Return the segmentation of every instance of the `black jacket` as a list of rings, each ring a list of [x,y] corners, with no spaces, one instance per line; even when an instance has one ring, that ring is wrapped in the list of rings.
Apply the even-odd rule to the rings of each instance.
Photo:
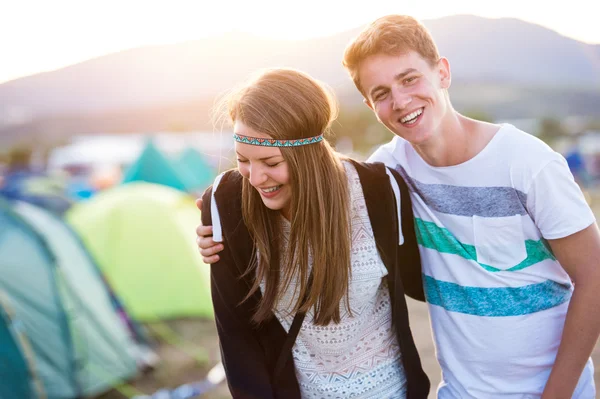
[[[260,299],[259,291],[243,303],[242,301],[252,287],[254,277],[252,273],[244,274],[250,261],[256,255],[249,232],[243,221],[241,206],[241,195],[242,177],[237,171],[230,171],[223,176],[214,195],[219,211],[225,249],[219,254],[220,260],[211,266],[211,289],[216,323],[220,340],[222,357],[230,390],[234,398],[279,398],[292,399],[301,397],[289,345],[282,354],[287,334],[275,316],[257,326],[251,319]],[[353,162],[362,185],[367,208],[379,253],[388,271],[388,283],[392,305],[392,318],[400,348],[407,381],[407,399],[427,398],[431,384],[422,368],[410,329],[405,294],[419,300],[424,301],[420,259],[414,228],[412,207],[407,186],[397,172],[392,171],[401,191],[401,213],[404,244],[398,246],[397,214],[395,197],[384,165]],[[211,210],[211,186],[203,195],[202,225],[212,225]],[[278,375],[274,378],[275,365],[282,356],[286,359]]]

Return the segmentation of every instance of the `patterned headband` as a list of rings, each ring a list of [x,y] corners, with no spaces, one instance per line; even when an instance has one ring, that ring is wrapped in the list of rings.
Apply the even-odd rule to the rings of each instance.
[[[235,134],[233,134],[234,140],[238,142],[251,145],[273,147],[294,147],[312,144],[317,143],[323,140],[323,134],[316,136],[307,138],[287,140],[270,139],[262,138],[258,138],[246,136]]]

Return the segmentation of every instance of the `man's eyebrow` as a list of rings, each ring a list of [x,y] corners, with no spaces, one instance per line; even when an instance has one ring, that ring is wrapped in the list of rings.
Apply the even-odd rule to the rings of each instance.
[[[394,76],[394,80],[397,81],[402,79],[407,75],[413,72],[414,72],[418,71],[414,68],[410,68]],[[372,89],[369,94],[372,96],[379,90],[387,88],[385,87],[387,86],[379,85]]]
[[[397,74],[394,78],[396,80],[400,80],[404,78],[407,75],[413,72],[417,72],[417,69],[413,68],[408,68],[408,69],[401,73]]]

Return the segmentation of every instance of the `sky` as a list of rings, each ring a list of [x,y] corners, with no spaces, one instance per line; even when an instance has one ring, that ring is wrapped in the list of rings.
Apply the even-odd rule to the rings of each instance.
[[[494,1],[470,0],[419,0],[410,2],[381,0],[355,2],[351,0],[305,0],[301,1],[271,0],[174,0],[164,1],[142,0],[4,0],[0,4],[0,83],[20,77],[57,69],[103,55],[135,47],[180,42],[219,35],[229,31],[249,32],[264,37],[295,40],[329,35],[363,25],[383,15],[394,13],[408,14],[420,19],[429,19],[458,14],[471,14],[491,18],[512,17],[535,23],[554,30],[563,35],[591,44],[600,44],[600,28],[597,22],[597,14],[591,11],[592,0],[572,0],[552,6],[548,0],[510,0]]]

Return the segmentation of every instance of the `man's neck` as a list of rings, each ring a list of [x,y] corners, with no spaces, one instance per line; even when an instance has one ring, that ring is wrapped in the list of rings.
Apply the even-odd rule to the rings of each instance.
[[[425,162],[432,166],[437,167],[454,166],[465,162],[471,159],[481,152],[491,140],[496,132],[499,130],[500,126],[485,122],[475,120],[465,117],[457,112],[453,112],[448,117],[438,128],[439,132],[426,143],[419,145],[413,145],[413,147]]]

